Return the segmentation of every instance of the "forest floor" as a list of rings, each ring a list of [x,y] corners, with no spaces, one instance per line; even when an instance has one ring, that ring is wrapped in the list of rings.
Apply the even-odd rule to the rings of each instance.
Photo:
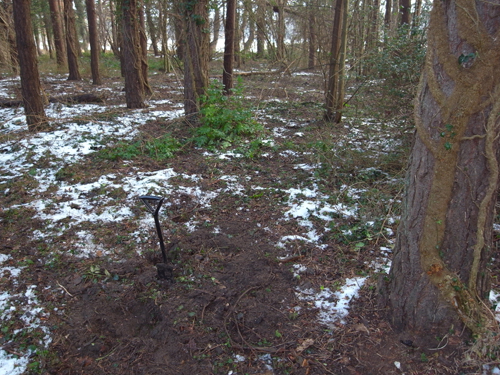
[[[458,334],[420,340],[409,333],[393,332],[377,302],[377,282],[388,270],[398,222],[409,136],[399,123],[366,117],[360,99],[354,99],[343,124],[329,126],[322,121],[323,77],[320,73],[295,73],[244,77],[244,102],[253,107],[257,121],[265,127],[257,140],[243,140],[219,150],[200,149],[184,141],[192,136],[192,129],[183,120],[181,81],[176,74],[155,74],[149,78],[154,92],[145,109],[126,110],[122,79],[108,77],[98,89],[87,80],[69,83],[62,74],[42,75],[43,90],[52,97],[85,93],[106,94],[105,104],[50,104],[47,109],[54,130],[33,135],[27,132],[22,109],[0,108],[0,369],[3,374],[39,373],[58,374],[495,374],[497,363],[463,363],[468,349]],[[158,280],[156,264],[163,262],[152,215],[137,197],[143,195],[166,197],[159,216],[173,274],[169,280]],[[159,159],[145,153],[146,144],[167,135],[183,144],[170,159]],[[19,79],[4,77],[0,82],[1,98],[20,98]],[[498,259],[491,266],[498,276]]]

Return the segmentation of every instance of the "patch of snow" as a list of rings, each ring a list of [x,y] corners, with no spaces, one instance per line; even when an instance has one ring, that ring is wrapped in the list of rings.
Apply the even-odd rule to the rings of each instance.
[[[318,319],[321,323],[334,329],[334,323],[339,322],[344,325],[345,323],[344,319],[348,314],[349,303],[358,296],[358,291],[364,284],[367,278],[365,277],[357,277],[353,278],[347,279],[345,283],[339,291],[333,292],[328,288],[324,288],[318,293],[310,289],[302,290],[299,288],[296,289],[296,294],[299,299],[313,302],[315,307],[319,309]]]

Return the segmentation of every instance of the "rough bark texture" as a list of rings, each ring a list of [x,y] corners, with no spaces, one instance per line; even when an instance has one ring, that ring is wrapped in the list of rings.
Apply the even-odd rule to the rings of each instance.
[[[225,47],[224,51],[223,72],[223,80],[224,92],[229,95],[233,86],[233,65],[235,45],[235,29],[236,7],[236,0],[227,0],[226,20],[225,27]]]
[[[326,121],[333,121],[335,118],[335,110],[337,106],[337,102],[339,99],[339,58],[342,39],[342,34],[343,14],[346,0],[337,0],[335,8],[334,21],[332,37],[332,41],[330,63],[328,79],[328,87],[326,95],[326,109],[324,117]]]
[[[186,117],[195,119],[199,111],[200,107],[199,98],[205,94],[208,83],[209,38],[209,33],[205,32],[205,28],[208,27],[208,0],[199,0],[190,5],[185,5],[184,14],[186,29],[186,42],[184,56],[184,105]]]
[[[28,127],[30,131],[35,131],[42,130],[48,125],[44,110],[43,99],[41,93],[41,88],[37,63],[37,55],[35,43],[33,35],[30,12],[31,0],[15,0],[13,4],[14,24],[15,22],[17,48],[19,52],[18,57],[20,66],[21,88]]]
[[[142,75],[141,58],[141,52],[139,36],[139,21],[137,11],[137,4],[136,0],[122,0],[122,24],[123,46],[123,62],[125,81],[125,91],[127,108],[141,108],[145,107],[144,98],[144,87]]]
[[[64,15],[66,35],[66,47],[67,51],[68,67],[69,71],[68,80],[81,80],[81,76],[79,71],[78,56],[79,45],[76,34],[76,29],[75,16],[73,6],[73,0],[64,0]]]
[[[96,18],[95,5],[94,0],[86,0],[86,7],[88,20],[89,34],[90,45],[91,53],[91,68],[93,83],[95,85],[101,85],[101,79],[99,71],[99,51],[100,49],[99,44],[97,27]]]
[[[491,256],[492,228],[498,183],[500,88],[500,74],[497,66],[500,56],[500,41],[497,36],[500,29],[500,10],[499,1],[486,2],[462,0],[435,1],[428,34],[429,45],[415,110],[417,132],[407,177],[407,189],[387,289],[381,285],[392,323],[397,329],[415,331],[420,333],[444,335],[454,328],[460,330],[464,325],[478,335],[495,325],[481,301],[489,290],[489,281],[486,264]]]
[[[61,67],[66,67],[66,53],[64,36],[61,17],[61,12],[58,0],[49,0],[49,5],[51,14],[52,26],[54,38],[54,42],[56,53],[56,57],[57,65]]]

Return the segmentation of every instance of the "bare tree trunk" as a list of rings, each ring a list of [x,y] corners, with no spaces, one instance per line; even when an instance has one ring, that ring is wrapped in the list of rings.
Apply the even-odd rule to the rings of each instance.
[[[113,1],[109,1],[109,5],[111,24],[111,29],[112,37],[110,43],[111,48],[115,57],[119,58],[122,63],[121,40],[121,27],[118,26],[121,25],[121,22],[117,22],[114,15],[116,10],[113,7]],[[116,13],[121,13],[120,11]]]
[[[384,23],[386,30],[390,30],[391,26],[392,12],[392,0],[386,0],[385,15],[384,19]]]
[[[95,5],[94,0],[86,0],[86,7],[88,20],[89,34],[90,45],[91,53],[91,69],[93,81],[93,85],[101,85],[101,79],[99,71],[99,53],[100,49],[99,44],[97,27],[96,18]]]
[[[401,0],[400,6],[401,20],[401,25],[410,25],[410,20],[411,0]]]
[[[151,40],[151,44],[153,49],[154,56],[160,56],[160,52],[158,48],[158,32],[154,21],[151,12],[150,6],[151,5],[147,5],[145,9],[146,15],[146,19],[148,26],[150,36]],[[147,4],[150,4],[150,2],[147,2]]]
[[[278,0],[277,2],[278,6],[274,7],[274,11],[278,14],[277,40],[277,52],[276,56],[277,60],[285,60],[285,34],[286,30],[285,25],[285,16],[284,12],[285,0]]]
[[[73,6],[73,0],[64,0],[64,17],[66,28],[66,44],[68,63],[69,73],[68,80],[81,80],[79,69],[78,58],[79,54],[78,52],[79,44],[77,41],[76,35],[75,18]]]
[[[16,33],[16,40],[19,53],[18,54],[20,67],[21,87],[27,123],[30,131],[35,131],[42,130],[48,127],[48,122],[45,115],[37,62],[36,48],[33,34],[30,11],[31,5],[31,0],[17,0],[13,2],[13,10]]]
[[[324,117],[326,121],[334,121],[335,117],[334,113],[337,106],[337,100],[343,100],[343,98],[339,98],[339,73],[340,75],[339,66],[340,49],[342,38],[342,34],[343,14],[345,7],[346,0],[336,0],[332,38],[331,54],[328,81],[328,89],[326,93],[326,109]]]
[[[89,39],[88,35],[88,31],[85,24],[86,13],[84,1],[82,0],[73,0],[76,8],[75,20],[76,40],[78,48],[78,53],[80,58],[82,55],[82,49],[86,54],[88,51]]]
[[[141,64],[141,52],[139,36],[139,23],[136,0],[121,0],[122,16],[123,54],[123,64],[125,76],[125,91],[127,108],[145,108],[144,97],[144,88]]]
[[[236,0],[227,0],[226,20],[225,27],[225,45],[223,67],[223,81],[224,91],[226,95],[230,94],[233,87],[233,65],[235,45],[235,38],[234,38],[236,11]]]
[[[236,68],[240,69],[241,67],[242,62],[241,49],[241,43],[242,35],[240,17],[240,13],[236,10],[235,20],[234,35],[234,61],[236,65]]]
[[[257,0],[256,22],[257,34],[257,49],[256,58],[260,58],[264,57],[265,47],[265,6],[263,0]]]
[[[496,62],[500,59],[500,41],[496,36],[500,27],[500,15],[497,1],[482,3],[463,0],[436,1],[430,19],[426,61],[415,104],[416,138],[407,174],[407,189],[388,282],[381,281],[381,293],[385,296],[390,319],[397,330],[410,330],[416,332],[417,337],[443,335],[460,331],[464,325],[473,333],[483,338],[497,326],[493,316],[481,299],[486,299],[490,288],[489,275],[486,265],[492,255],[492,231],[499,176],[500,96],[500,74]]]
[[[149,84],[148,75],[149,65],[148,67],[147,43],[147,39],[145,25],[143,8],[142,4],[142,0],[139,0],[139,5],[140,5],[137,9],[137,16],[139,20],[139,31],[140,51],[142,76],[143,88],[144,93],[148,96],[152,95],[152,90]]]
[[[66,67],[66,54],[65,41],[61,17],[61,13],[60,4],[58,0],[49,0],[53,32],[54,36],[54,41],[56,52],[56,59],[58,67]]]
[[[339,123],[341,122],[344,105],[345,89],[345,69],[346,61],[347,39],[347,26],[348,18],[349,0],[344,0],[345,4],[343,9],[342,20],[342,27],[341,44],[339,52],[338,67],[339,74],[338,79],[338,91],[335,112],[334,122]]]
[[[45,11],[43,14],[43,18],[44,28],[46,39],[46,43],[45,47],[47,51],[48,49],[50,59],[54,59],[53,52],[53,41],[51,29],[50,12],[49,10],[48,15]]]
[[[220,30],[221,23],[220,8],[217,4],[214,10],[213,31],[213,38],[211,42],[210,43],[210,59],[211,59],[215,56],[216,50],[217,45],[219,40]]]
[[[184,17],[186,25],[185,34],[187,42],[185,46],[184,57],[184,105],[186,117],[190,120],[196,121],[200,107],[200,97],[205,94],[208,83],[208,78],[209,40],[208,33],[204,32],[204,29],[208,23],[208,0],[199,0],[192,6],[184,6]]]
[[[10,70],[17,75],[19,65],[16,41],[16,35],[14,26],[14,22],[12,18],[12,3],[4,3],[0,8],[0,25],[4,30],[4,34],[6,37],[3,57],[5,64],[9,66]]]
[[[412,26],[415,28],[417,28],[419,23],[422,9],[422,0],[416,0],[415,4],[415,8],[412,20]]]
[[[308,35],[309,39],[308,48],[309,46],[308,55],[308,68],[311,69],[315,68],[316,62],[317,38],[316,19],[316,15],[317,9],[313,6],[309,5],[308,16],[309,23],[308,28]]]
[[[185,34],[185,26],[183,22],[183,18],[185,13],[184,5],[180,2],[173,2],[175,13],[179,16],[174,18],[173,22],[174,26],[175,42],[175,51],[176,55],[179,60],[185,60],[185,49],[187,42],[188,37]],[[163,17],[166,17],[165,13]]]

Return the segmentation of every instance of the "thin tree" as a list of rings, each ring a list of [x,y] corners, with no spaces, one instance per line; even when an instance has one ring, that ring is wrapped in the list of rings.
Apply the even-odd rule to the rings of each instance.
[[[149,96],[153,93],[151,88],[149,84],[148,76],[148,72],[149,68],[147,57],[147,40],[145,24],[142,0],[139,0],[137,11],[137,16],[139,20],[138,30],[139,34],[139,42],[140,50],[142,78],[143,90],[145,94]]]
[[[56,53],[56,60],[59,67],[66,67],[66,51],[62,20],[61,19],[61,13],[60,4],[58,0],[49,0],[49,4],[51,16],[53,33],[54,37],[54,41]]]
[[[326,109],[324,117],[325,121],[335,121],[336,117],[335,112],[338,106],[339,101],[343,102],[344,98],[340,96],[339,88],[340,76],[342,73],[340,63],[340,54],[342,41],[343,17],[344,12],[347,11],[346,6],[346,0],[336,0],[332,37],[332,41],[330,62],[328,80],[328,88],[326,94]]]
[[[417,332],[420,337],[427,334],[433,337],[460,333],[464,327],[476,335],[477,343],[488,337],[488,330],[499,331],[494,317],[483,302],[488,296],[490,285],[487,264],[493,254],[492,231],[499,177],[500,103],[500,73],[497,62],[500,58],[500,24],[499,1],[477,2],[466,0],[435,0],[430,20],[426,61],[415,105],[416,136],[407,173],[407,188],[388,283],[381,282],[381,293],[385,296],[390,320],[397,329]]]
[[[184,53],[184,105],[186,117],[190,120],[195,121],[200,109],[200,98],[205,94],[208,83],[209,38],[208,33],[204,31],[208,25],[208,0],[199,0],[194,3],[184,4],[185,36],[186,41]]]
[[[140,38],[139,33],[140,22],[138,13],[136,0],[122,0],[121,9],[122,7],[122,30],[123,40],[122,44],[123,50],[123,66],[125,81],[125,91],[127,108],[145,108],[144,97],[145,99],[143,76],[142,70]]]
[[[69,71],[68,80],[81,80],[81,76],[79,71],[78,56],[79,44],[77,40],[76,34],[76,30],[75,17],[73,6],[73,0],[64,0],[64,16],[66,36],[66,45],[68,65]]]
[[[265,4],[264,0],[257,0],[256,22],[257,34],[256,39],[257,37],[257,49],[256,58],[260,58],[264,57],[265,49],[265,32],[266,28],[265,23]]]
[[[225,31],[225,44],[223,64],[223,81],[224,91],[226,95],[230,94],[233,87],[233,67],[235,44],[235,29],[236,7],[236,0],[227,0],[226,16]]]
[[[17,0],[13,2],[13,11],[19,62],[20,67],[21,89],[28,128],[32,131],[42,130],[48,127],[48,122],[45,114],[38,69],[37,60],[37,53],[33,34],[30,11],[31,7],[31,0]]]
[[[100,49],[99,44],[98,34],[96,18],[95,5],[94,0],[86,0],[86,8],[88,20],[89,34],[90,45],[91,53],[91,68],[93,83],[95,85],[101,85],[101,79],[99,71],[99,53]]]

